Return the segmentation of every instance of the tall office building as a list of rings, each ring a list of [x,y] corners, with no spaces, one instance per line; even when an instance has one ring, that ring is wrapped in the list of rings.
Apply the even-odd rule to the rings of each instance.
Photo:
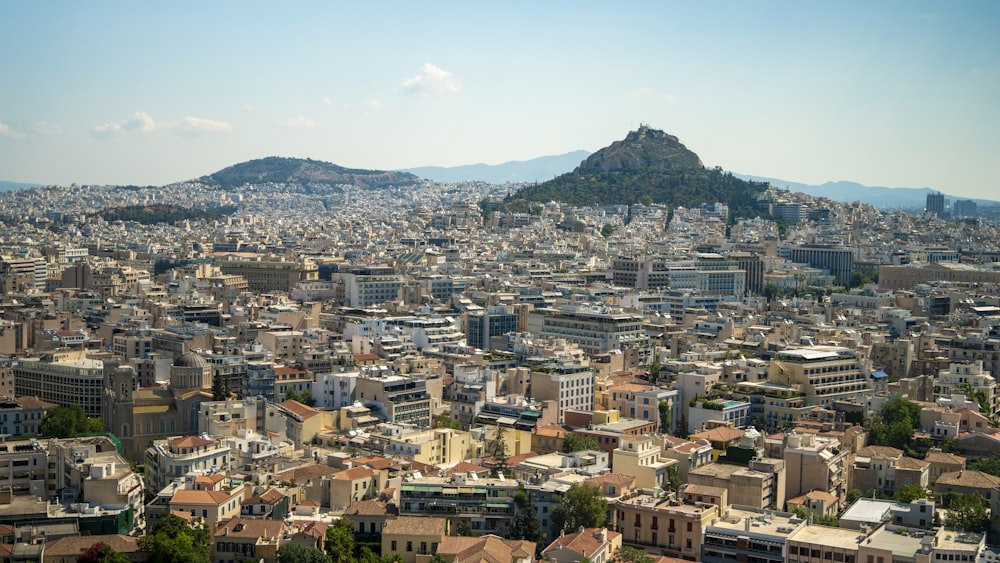
[[[816,244],[814,245],[803,245],[789,248],[788,258],[792,261],[798,263],[806,263],[813,267],[828,270],[835,278],[838,284],[849,285],[853,272],[853,249],[836,245]]]
[[[483,350],[490,350],[495,349],[491,341],[511,332],[518,332],[518,319],[517,315],[508,311],[506,307],[501,306],[497,307],[491,307],[487,310],[468,313],[466,327],[467,345]],[[504,348],[506,342],[498,342],[497,347]]]
[[[926,211],[939,216],[944,212],[944,195],[938,192],[933,193],[929,193],[926,197]]]
[[[977,203],[972,200],[961,200],[954,203],[954,215],[957,217],[975,217],[977,214]]]

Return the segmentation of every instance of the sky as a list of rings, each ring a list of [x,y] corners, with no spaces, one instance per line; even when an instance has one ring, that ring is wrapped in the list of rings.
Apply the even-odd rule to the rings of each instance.
[[[675,135],[707,164],[736,172],[814,184],[842,180],[889,187],[931,187],[952,195],[1000,200],[1000,188],[990,165],[1000,149],[1000,1],[725,1],[367,2],[145,2],[9,0],[0,6],[0,180],[49,184],[116,184],[161,185],[202,176],[236,163],[267,156],[314,158],[353,168],[389,169],[501,162],[603,148],[643,123]]]

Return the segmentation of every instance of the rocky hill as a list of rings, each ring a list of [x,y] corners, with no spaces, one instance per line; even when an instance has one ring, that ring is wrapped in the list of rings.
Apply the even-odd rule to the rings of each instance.
[[[686,148],[676,137],[643,125],[636,131],[630,132],[625,138],[597,151],[586,159],[573,171],[546,182],[528,187],[509,197],[506,202],[512,208],[522,207],[525,202],[561,201],[572,205],[611,204],[630,204],[648,201],[675,206],[694,206],[704,203],[724,202],[728,204],[733,217],[755,216],[754,196],[764,190],[768,184],[743,180],[721,170],[705,168],[697,154]]]
[[[332,186],[345,184],[376,189],[391,186],[401,186],[418,184],[420,180],[417,176],[405,172],[353,169],[342,167],[335,164],[315,160],[277,157],[268,157],[234,165],[198,179],[201,183],[218,185],[227,190],[247,184],[274,183],[321,184]]]

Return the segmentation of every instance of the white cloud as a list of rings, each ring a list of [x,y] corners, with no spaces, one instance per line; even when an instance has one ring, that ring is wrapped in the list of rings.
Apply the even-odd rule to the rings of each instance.
[[[316,126],[316,121],[301,115],[298,116],[292,116],[276,121],[277,125],[285,127],[300,128],[310,128]]]
[[[329,96],[323,96],[322,101],[324,105],[332,105],[333,101]]]
[[[461,84],[454,74],[427,62],[415,76],[403,80],[402,86],[406,93],[423,97],[450,92],[455,92],[461,90]]]
[[[187,116],[176,122],[157,122],[148,114],[144,112],[136,112],[125,121],[114,121],[96,126],[91,131],[96,136],[106,138],[117,134],[136,131],[145,134],[151,134],[160,132],[175,133],[186,136],[196,136],[212,134],[225,134],[231,132],[232,126],[228,122],[208,119],[191,116]]]
[[[41,136],[48,136],[59,135],[63,133],[62,125],[48,122],[43,120],[44,121],[39,121],[32,125],[31,130],[33,134]]]
[[[6,123],[0,122],[0,138],[4,138],[16,141],[23,140],[26,136],[22,133],[13,129],[8,125]]]
[[[636,98],[642,98],[649,97],[652,92],[649,87],[641,87],[631,93],[631,97]]]
[[[227,134],[232,132],[232,126],[229,122],[200,118],[191,116],[187,116],[180,121],[176,126],[177,131],[182,134],[188,136],[196,136],[216,134]]]
[[[677,97],[671,94],[665,94],[663,97],[665,101],[669,103],[673,103],[677,101]]]
[[[245,103],[243,106],[244,111],[249,112],[253,112],[255,109],[254,105],[249,103]]]
[[[379,99],[372,98],[365,101],[364,105],[367,110],[374,111],[380,110],[383,106],[383,104]]]

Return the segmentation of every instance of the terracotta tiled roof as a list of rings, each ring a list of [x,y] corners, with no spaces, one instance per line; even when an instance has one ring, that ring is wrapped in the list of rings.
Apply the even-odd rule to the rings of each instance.
[[[964,466],[967,461],[965,457],[959,455],[938,451],[930,451],[925,455],[924,460],[934,464],[957,464]]]
[[[963,470],[942,474],[935,483],[938,487],[947,485],[968,488],[991,489],[1000,485],[1000,478],[983,472],[971,470]]]
[[[441,517],[419,516],[400,516],[394,519],[387,520],[382,532],[383,535],[388,535],[397,534],[445,536],[446,524],[446,519]]]
[[[388,503],[376,500],[363,500],[352,502],[344,511],[344,515],[361,516],[385,516],[390,514]]]
[[[828,492],[819,490],[813,490],[797,497],[785,501],[789,504],[800,505],[804,505],[812,500],[821,500],[829,504],[833,504],[837,503],[838,498]]]
[[[716,442],[727,443],[742,438],[747,431],[730,427],[717,427],[707,430],[689,434],[689,440],[707,439],[711,442]]]
[[[901,450],[887,446],[880,446],[872,445],[861,448],[856,454],[860,456],[867,456],[872,458],[885,459],[895,459],[901,457],[903,452]]]
[[[588,557],[595,553],[607,543],[601,539],[602,528],[587,528],[572,534],[566,534],[557,538],[542,551],[543,555],[552,550],[566,549],[582,555],[586,553]],[[606,531],[608,540],[619,535],[619,532]]]
[[[263,538],[267,541],[281,537],[284,526],[284,522],[280,520],[245,518],[232,518],[219,524],[214,535],[217,537],[251,538]]]
[[[106,545],[117,553],[138,553],[139,549],[136,538],[123,535],[90,535],[86,536],[72,536],[64,537],[54,540],[46,541],[44,549],[46,560],[50,557],[67,557],[78,556],[95,544],[100,543]]]
[[[280,406],[304,420],[310,418],[319,414],[319,411],[297,401],[293,400],[285,400]]]
[[[229,500],[231,495],[221,491],[181,489],[176,491],[170,501],[170,505],[207,505],[216,506],[224,503]]]
[[[182,437],[174,438],[170,440],[170,444],[171,448],[191,448],[204,446],[214,444],[216,441],[209,438],[204,438],[200,436],[186,436]]]
[[[356,480],[371,477],[375,471],[368,467],[357,467],[340,471],[334,474],[333,478],[339,480]]]
[[[930,463],[926,461],[904,456],[896,460],[894,466],[898,469],[912,469],[919,470],[930,466]]]
[[[490,471],[490,470],[482,466],[465,461],[461,461],[448,470],[448,475],[459,473],[468,473],[470,472],[479,474]]]
[[[635,476],[633,475],[622,473],[607,473],[590,478],[584,481],[587,486],[616,485],[620,486],[632,484],[635,480]]]
[[[523,540],[505,540],[495,535],[490,534],[480,537],[446,536],[438,546],[438,554],[445,556],[453,556],[453,563],[511,563],[519,559],[533,558],[536,546],[534,542]]]
[[[330,466],[318,464],[310,464],[287,470],[277,474],[276,478],[283,481],[302,481],[322,476],[334,474],[342,470]]]

